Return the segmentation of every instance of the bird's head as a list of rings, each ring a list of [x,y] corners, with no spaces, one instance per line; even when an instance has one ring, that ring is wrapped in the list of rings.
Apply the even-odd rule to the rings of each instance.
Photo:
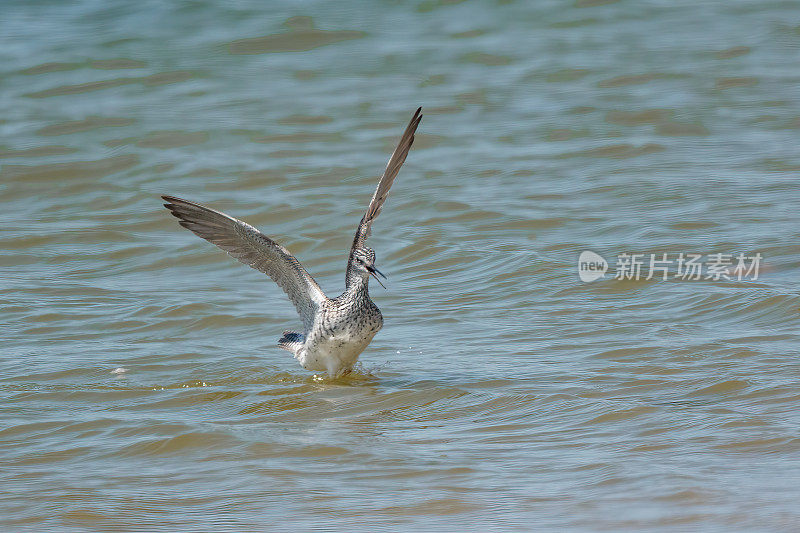
[[[372,275],[381,286],[385,288],[378,277],[379,275],[386,279],[386,276],[381,273],[375,266],[375,252],[371,248],[365,247],[359,247],[353,253],[350,265],[351,270],[364,277]]]

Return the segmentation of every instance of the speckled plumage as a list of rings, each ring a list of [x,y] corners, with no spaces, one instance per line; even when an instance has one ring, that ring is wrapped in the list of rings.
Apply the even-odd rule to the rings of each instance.
[[[168,203],[164,204],[180,221],[180,225],[221,248],[234,258],[270,276],[285,292],[297,310],[303,323],[303,333],[286,331],[279,341],[279,346],[290,351],[303,367],[310,370],[327,372],[331,378],[350,371],[361,353],[383,325],[382,314],[369,297],[368,284],[370,275],[376,278],[380,272],[374,267],[375,253],[364,244],[371,231],[371,225],[378,214],[414,140],[414,135],[422,116],[420,107],[413,116],[392,155],[354,237],[347,265],[345,292],[335,298],[328,298],[296,258],[285,248],[246,223],[210,208],[172,196],[162,196]]]

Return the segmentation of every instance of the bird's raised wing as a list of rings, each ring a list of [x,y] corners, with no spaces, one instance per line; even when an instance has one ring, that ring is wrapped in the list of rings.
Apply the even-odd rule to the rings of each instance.
[[[306,334],[312,326],[315,314],[321,303],[327,299],[320,287],[299,262],[288,250],[246,223],[220,212],[186,200],[171,196],[161,196],[167,203],[163,205],[171,211],[172,215],[180,219],[180,225],[219,247],[241,262],[266,274],[275,281],[288,296],[296,308],[303,322]]]
[[[362,246],[370,234],[372,223],[380,212],[381,208],[387,197],[394,180],[406,158],[414,140],[414,135],[422,117],[420,106],[416,111],[399,141],[389,161],[365,214],[362,218],[354,238],[350,254],[350,260],[356,249]]]

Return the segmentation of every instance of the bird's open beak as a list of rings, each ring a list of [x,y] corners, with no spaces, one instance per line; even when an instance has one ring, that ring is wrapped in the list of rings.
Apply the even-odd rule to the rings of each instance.
[[[387,279],[386,276],[373,266],[367,266],[368,271],[384,289],[387,288],[383,284],[378,277],[378,275],[382,276],[385,279]]]

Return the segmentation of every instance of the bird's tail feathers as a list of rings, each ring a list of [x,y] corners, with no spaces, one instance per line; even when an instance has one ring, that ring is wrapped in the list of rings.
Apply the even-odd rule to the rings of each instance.
[[[305,336],[299,333],[290,331],[283,331],[283,336],[279,339],[278,344],[279,347],[294,353],[305,343]]]

